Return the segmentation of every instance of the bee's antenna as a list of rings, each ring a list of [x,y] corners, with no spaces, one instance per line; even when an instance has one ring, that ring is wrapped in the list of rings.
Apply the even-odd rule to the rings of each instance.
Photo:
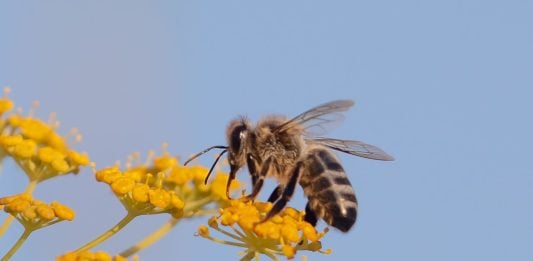
[[[196,154],[191,157],[186,161],[184,162],[184,166],[185,166],[190,162],[200,156],[204,154],[213,149],[222,149],[227,150],[228,148],[227,146],[223,146],[219,145],[217,146],[213,146],[202,151]]]
[[[208,178],[209,180],[210,175],[215,167],[220,158],[223,154],[227,152],[227,149],[224,149],[217,157],[211,167],[204,181],[204,184],[207,184]]]

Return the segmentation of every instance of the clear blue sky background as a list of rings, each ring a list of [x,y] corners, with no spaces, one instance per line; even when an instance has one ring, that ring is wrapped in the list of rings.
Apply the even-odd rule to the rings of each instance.
[[[107,166],[135,151],[145,151],[168,141],[170,152],[186,156],[210,145],[224,143],[224,130],[228,120],[241,113],[253,119],[272,112],[294,115],[323,102],[341,98],[356,100],[356,107],[348,113],[343,125],[330,133],[332,137],[358,139],[379,146],[396,157],[396,162],[378,162],[342,155],[341,159],[357,192],[360,203],[360,215],[356,227],[347,234],[331,230],[323,243],[334,250],[330,257],[312,253],[309,260],[533,260],[533,172],[531,167],[533,92],[533,1],[457,1],[272,1],[4,1],[0,2],[0,85],[12,86],[12,97],[20,107],[28,108],[35,98],[42,102],[37,115],[46,118],[49,112],[57,112],[64,132],[76,126],[84,133],[84,142],[77,148],[88,151],[99,167]],[[118,221],[125,213],[106,186],[95,182],[89,170],[80,175],[60,178],[40,184],[35,196],[47,200],[58,200],[74,207],[79,215],[74,222],[61,224],[34,233],[13,260],[48,260],[65,251],[75,249]],[[182,223],[166,238],[140,254],[143,260],[236,260],[237,248],[216,244],[192,235],[203,220]],[[117,236],[97,248],[112,252],[123,250],[163,223],[167,217],[141,217]],[[26,184],[23,176],[7,163],[0,178],[1,195],[19,192]],[[15,224],[0,242],[2,255],[22,231]],[[301,209],[305,203],[299,189],[292,205]],[[212,156],[200,160],[209,165]],[[270,192],[265,190],[261,196],[265,199]],[[248,179],[243,171],[239,177]]]

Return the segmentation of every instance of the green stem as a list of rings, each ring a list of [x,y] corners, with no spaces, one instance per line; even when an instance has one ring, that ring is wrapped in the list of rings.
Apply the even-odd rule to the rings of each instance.
[[[10,259],[16,252],[29,236],[31,234],[32,230],[28,229],[25,229],[24,232],[16,242],[2,259],[0,260],[5,261],[6,261]]]
[[[121,252],[120,255],[124,257],[129,257],[146,248],[153,244],[173,229],[181,219],[176,219],[172,218],[168,221],[157,230],[139,242],[135,245]],[[202,207],[212,201],[211,197],[207,197],[196,201],[190,204],[186,204],[184,210],[185,216],[182,218],[187,218],[197,213],[196,211],[201,210]]]
[[[92,248],[106,240],[110,237],[115,234],[119,231],[130,222],[138,215],[133,213],[128,213],[125,217],[114,226],[104,233],[90,242],[76,250],[74,251],[77,253],[84,251],[86,251]]]
[[[136,244],[137,245],[132,246],[126,250],[121,252],[119,255],[127,258],[148,247],[154,243],[169,232],[180,220],[181,219],[175,219],[173,218],[166,222],[166,223],[153,233]]]

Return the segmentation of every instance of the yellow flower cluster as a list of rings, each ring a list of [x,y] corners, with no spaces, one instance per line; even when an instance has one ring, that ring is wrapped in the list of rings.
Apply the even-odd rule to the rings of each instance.
[[[85,251],[77,253],[75,252],[70,252],[56,258],[56,261],[127,261],[128,259],[119,255],[113,256],[103,251],[92,252],[88,251]]]
[[[0,206],[3,206],[4,211],[15,217],[25,228],[33,230],[51,225],[64,220],[70,221],[74,219],[75,213],[72,209],[55,201],[49,204],[32,198],[29,194],[21,194],[17,195],[0,198]]]
[[[192,211],[196,211],[201,207],[212,202],[225,199],[225,183],[227,175],[223,174],[217,175],[213,182],[205,185],[204,180],[207,173],[207,169],[199,166],[189,167],[180,166],[177,159],[165,153],[162,155],[142,164],[128,167],[124,172],[116,166],[106,168],[96,172],[95,176],[97,181],[107,183],[118,198],[119,198],[126,208],[140,214],[148,214],[169,213],[175,218],[180,218],[184,213],[184,208],[190,204],[192,205],[186,209]],[[233,188],[238,187],[237,181],[236,183]]]
[[[284,256],[290,259],[294,257],[297,251],[304,250],[325,253],[329,253],[331,250],[322,250],[321,242],[319,241],[327,231],[327,229],[322,232],[317,232],[313,226],[303,220],[304,213],[289,207],[284,209],[281,213],[266,221],[267,222],[261,222],[273,205],[269,203],[257,202],[253,203],[249,202],[245,203],[239,200],[231,201],[229,206],[220,210],[220,216],[211,218],[208,223],[209,227],[237,241],[227,241],[212,237],[207,226],[201,226],[198,230],[198,235],[216,242],[245,248],[243,260],[251,260],[260,254],[264,254],[276,261],[277,259],[276,255]],[[231,230],[223,229],[220,225],[231,228]]]
[[[23,169],[31,181],[39,182],[55,176],[70,173],[78,173],[81,166],[85,166],[89,164],[89,156],[85,153],[80,153],[69,148],[67,141],[55,131],[56,126],[44,122],[30,116],[24,116],[17,114],[13,114],[4,119],[3,115],[13,107],[13,103],[8,98],[0,98],[0,154],[2,158],[6,156],[11,156]],[[77,135],[78,138],[82,137]]]
[[[137,215],[167,213],[171,214],[173,217],[178,218],[183,214],[183,209],[185,204],[183,200],[176,195],[175,191],[166,189],[162,186],[164,177],[164,173],[160,172],[153,174],[147,171],[143,168],[139,168],[129,169],[123,172],[117,166],[104,169],[96,172],[96,180],[108,184],[117,197],[118,197],[129,212],[137,213]]]

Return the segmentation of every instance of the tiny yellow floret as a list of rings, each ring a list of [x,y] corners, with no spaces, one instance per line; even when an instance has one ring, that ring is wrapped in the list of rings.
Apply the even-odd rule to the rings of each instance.
[[[64,220],[72,221],[75,217],[75,212],[70,208],[64,205],[54,201],[54,202],[51,203],[51,207],[52,207],[57,217]]]
[[[170,203],[170,194],[166,191],[162,189],[155,189],[149,191],[149,195],[150,203],[157,207],[164,209],[168,207]]]
[[[202,236],[203,237],[209,237],[209,230],[207,226],[203,225],[198,228],[198,235]]]
[[[114,166],[112,167],[106,168],[98,171],[95,173],[95,177],[97,181],[102,182],[106,182],[104,183],[110,184],[115,180],[120,177],[121,177],[122,174],[118,167]]]
[[[154,165],[156,169],[160,171],[164,170],[169,169],[175,165],[177,164],[177,159],[174,157],[170,157],[170,156],[166,154],[162,156],[154,159]]]
[[[296,249],[292,246],[288,245],[284,245],[282,248],[282,251],[285,256],[289,259],[295,258],[294,257],[296,253]]]
[[[37,206],[36,211],[40,217],[46,220],[51,220],[56,217],[53,208],[47,205],[39,205],[41,206]]]
[[[3,146],[8,147],[10,147],[15,146],[19,144],[24,140],[22,136],[17,134],[16,135],[4,136],[0,136],[0,142]]]
[[[52,169],[59,173],[64,173],[69,171],[70,167],[68,163],[63,159],[59,158],[55,158],[51,163]]]
[[[117,179],[111,184],[112,191],[118,195],[123,195],[131,191],[135,186],[135,181],[129,178],[125,177],[121,177]]]
[[[0,98],[0,114],[2,114],[9,111],[14,107],[14,103],[10,100],[6,98]]]
[[[25,159],[27,159],[31,157],[35,154],[35,152],[37,145],[34,140],[23,140],[23,141],[16,145],[15,147],[14,154],[18,157]]]
[[[137,184],[133,189],[132,194],[132,198],[136,201],[142,203],[148,202],[149,198],[149,197],[148,193],[150,189],[148,185],[144,184]]]

